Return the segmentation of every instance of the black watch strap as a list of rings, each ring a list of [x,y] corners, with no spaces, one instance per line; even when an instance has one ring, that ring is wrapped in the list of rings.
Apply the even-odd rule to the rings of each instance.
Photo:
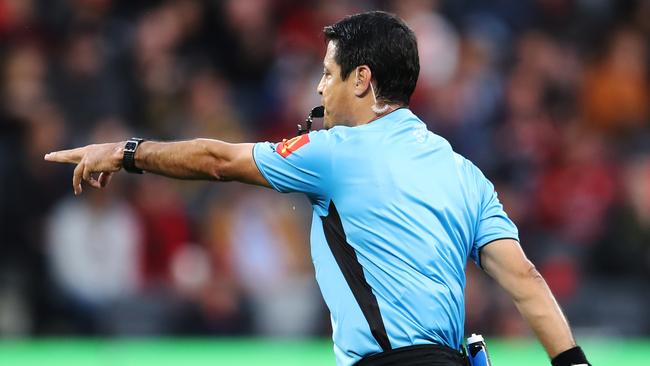
[[[137,149],[141,143],[145,141],[144,139],[140,138],[130,138],[126,143],[124,147],[122,165],[125,170],[130,173],[141,174],[144,172],[135,166],[135,154]]]

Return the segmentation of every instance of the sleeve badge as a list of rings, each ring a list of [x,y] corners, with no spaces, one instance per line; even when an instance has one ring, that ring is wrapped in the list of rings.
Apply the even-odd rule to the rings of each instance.
[[[304,134],[299,136],[294,137],[288,140],[284,139],[279,143],[277,144],[275,149],[278,154],[284,158],[287,158],[289,155],[310,142],[309,134]]]

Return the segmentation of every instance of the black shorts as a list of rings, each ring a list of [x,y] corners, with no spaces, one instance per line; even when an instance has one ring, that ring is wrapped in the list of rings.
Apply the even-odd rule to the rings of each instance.
[[[410,346],[394,349],[365,357],[354,365],[356,366],[465,366],[469,365],[467,357],[458,351],[445,346],[432,344],[428,345],[418,345]]]

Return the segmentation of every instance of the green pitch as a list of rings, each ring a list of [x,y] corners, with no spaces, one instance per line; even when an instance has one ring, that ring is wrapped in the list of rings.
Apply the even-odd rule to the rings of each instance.
[[[226,365],[243,366],[300,366],[308,365],[321,366],[331,366],[335,365],[331,342],[327,340],[297,341],[281,341],[254,339],[131,339],[123,340],[51,339],[41,340],[8,340],[0,341],[0,365],[25,366],[202,366]],[[629,340],[596,339],[580,342],[593,365],[650,365],[650,340]],[[493,366],[546,366],[550,365],[541,347],[532,340],[499,340],[487,338]]]

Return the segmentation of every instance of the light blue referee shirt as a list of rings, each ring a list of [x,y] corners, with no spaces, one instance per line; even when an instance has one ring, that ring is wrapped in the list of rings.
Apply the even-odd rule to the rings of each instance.
[[[318,283],[331,315],[335,355],[339,366],[352,365],[363,357],[391,349],[413,345],[435,343],[459,349],[464,335],[464,310],[465,264],[470,257],[478,264],[480,248],[495,240],[505,238],[519,239],[517,228],[504,212],[493,186],[475,165],[455,152],[445,139],[427,130],[425,124],[407,108],[395,111],[370,123],[355,127],[336,126],[328,130],[315,131],[277,144],[267,142],[255,144],[253,154],[257,166],[270,185],[280,192],[301,192],[306,194],[312,205],[311,252]]]

